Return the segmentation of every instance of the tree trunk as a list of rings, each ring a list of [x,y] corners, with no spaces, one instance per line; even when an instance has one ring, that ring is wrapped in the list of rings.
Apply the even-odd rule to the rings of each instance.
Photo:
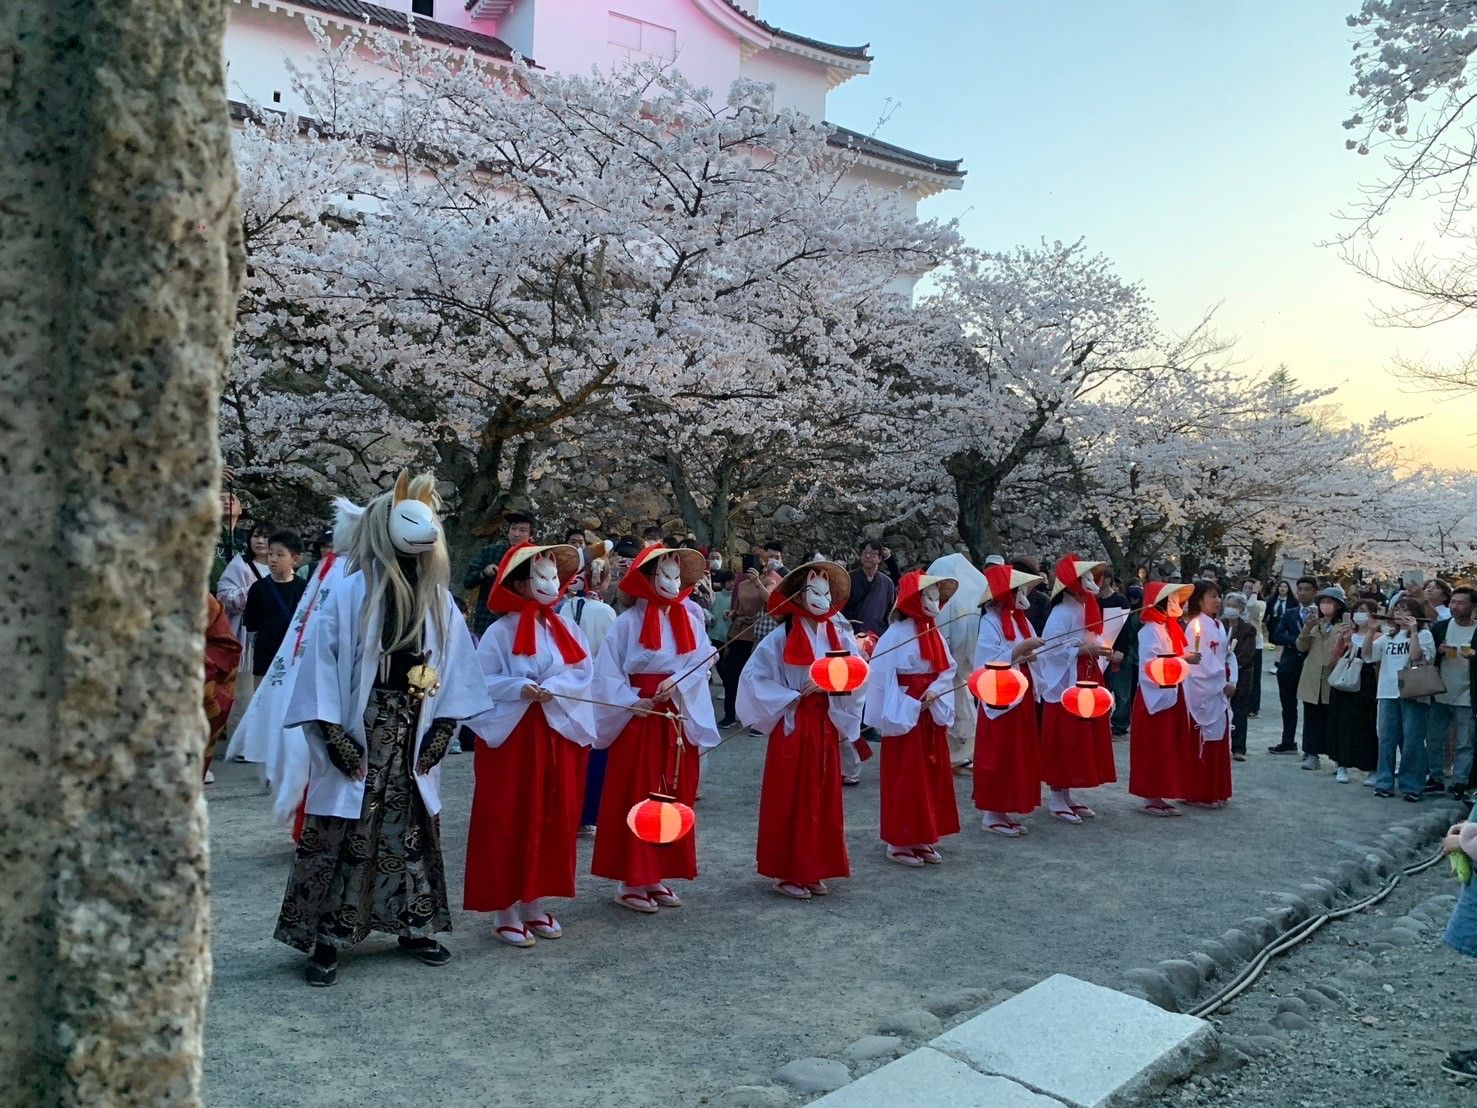
[[[945,469],[954,481],[958,511],[958,534],[968,548],[972,560],[980,565],[990,553],[1001,552],[1002,541],[995,513],[995,503],[999,485],[989,468],[975,451],[966,451],[949,459]]]
[[[1251,543],[1249,576],[1260,581],[1271,581],[1278,569],[1278,558],[1280,543],[1274,541],[1268,545],[1256,540]]]
[[[8,857],[0,983],[0,1104],[199,1104],[201,1033],[209,977],[205,811],[200,795],[204,737],[202,633],[208,568],[219,515],[217,424],[220,386],[227,365],[241,254],[222,58],[223,0],[54,0],[0,5],[0,134],[6,154],[0,161],[0,473],[0,504],[11,524],[0,531],[0,559],[13,570],[3,587],[0,653],[8,660],[0,828]]]

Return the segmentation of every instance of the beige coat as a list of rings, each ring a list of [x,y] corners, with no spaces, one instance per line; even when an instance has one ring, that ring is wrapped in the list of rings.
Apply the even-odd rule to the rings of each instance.
[[[1335,649],[1339,635],[1337,624],[1325,625],[1318,615],[1305,622],[1297,640],[1297,648],[1307,654],[1302,670],[1298,688],[1298,698],[1302,703],[1327,705],[1330,699],[1329,677],[1335,661]]]

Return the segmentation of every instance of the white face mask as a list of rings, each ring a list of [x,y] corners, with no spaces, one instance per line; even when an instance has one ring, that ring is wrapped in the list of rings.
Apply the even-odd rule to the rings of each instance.
[[[530,588],[534,600],[541,605],[550,606],[558,600],[560,591],[560,580],[556,561],[551,555],[541,554],[536,556],[530,569]]]
[[[1228,621],[1241,619],[1243,614],[1240,610],[1233,608],[1228,608],[1223,613],[1223,618]]]
[[[1167,600],[1166,605],[1166,612],[1172,618],[1177,618],[1181,616],[1184,610],[1183,605],[1176,595]]]
[[[1023,586],[1017,589],[1015,594],[1016,600],[1016,606],[1021,609],[1025,609],[1029,608],[1029,596],[1027,588]]]
[[[828,575],[819,571],[811,571],[802,595],[803,606],[812,616],[819,617],[825,616],[832,609],[832,596]]]
[[[410,555],[418,554],[435,546],[441,533],[431,507],[418,499],[403,499],[394,504],[389,513],[388,528],[392,544],[398,552]]]
[[[931,585],[921,591],[920,596],[921,609],[925,615],[931,618],[937,617],[940,611],[939,590],[938,585]]]
[[[1080,577],[1079,582],[1084,591],[1089,595],[1094,596],[1099,595],[1100,590],[1098,585],[1091,574],[1085,574]]]
[[[682,590],[682,581],[680,563],[676,555],[668,554],[660,558],[654,578],[654,584],[657,594],[665,599],[674,600]]]
[[[712,570],[719,570],[722,566],[722,558],[717,556],[709,558],[709,565]]]
[[[1361,611],[1353,614],[1352,619],[1353,623],[1358,626],[1365,626],[1369,621],[1369,613]]]

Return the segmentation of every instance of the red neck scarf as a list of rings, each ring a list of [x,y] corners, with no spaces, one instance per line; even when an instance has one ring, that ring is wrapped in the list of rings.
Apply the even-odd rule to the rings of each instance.
[[[933,672],[940,673],[949,667],[949,656],[943,639],[938,629],[936,617],[926,614],[923,609],[920,585],[923,575],[921,571],[915,570],[904,575],[899,585],[896,609],[911,619],[916,626],[916,640],[920,656]]]
[[[691,587],[684,589],[674,598],[666,598],[658,593],[650,576],[641,568],[650,562],[651,555],[645,551],[631,563],[619,586],[623,592],[645,602],[642,627],[639,639],[642,646],[653,651],[661,650],[663,642],[661,625],[664,614],[671,628],[677,654],[684,655],[692,653],[698,646],[690,615],[683,602],[691,595]]]
[[[553,605],[543,605],[531,597],[524,597],[515,592],[504,579],[513,554],[532,544],[522,543],[509,549],[500,563],[494,585],[489,591],[486,607],[490,611],[519,617],[512,648],[513,655],[531,657],[537,654],[537,624],[542,623],[549,633],[566,664],[575,664],[584,660],[588,655],[563,619],[553,611]],[[565,581],[555,602],[564,595]]]
[[[1013,643],[1018,635],[1023,639],[1031,638],[1033,631],[1026,617],[1017,606],[1016,590],[1009,586],[1015,570],[1010,565],[990,566],[985,573],[991,596],[991,601],[996,607],[1005,640]]]
[[[1161,625],[1166,628],[1170,638],[1172,649],[1176,655],[1184,655],[1186,648],[1186,640],[1184,630],[1177,618],[1172,618],[1163,610],[1156,606],[1143,608],[1141,614],[1143,622],[1151,624]]]
[[[835,609],[819,619],[807,612],[800,612],[791,605],[783,659],[787,665],[809,667],[816,659],[809,628],[818,625],[824,626],[828,637],[828,651],[839,651],[845,649],[840,639],[834,620]]]
[[[1055,579],[1062,584],[1064,590],[1083,604],[1085,611],[1085,630],[1099,634],[1103,629],[1101,608],[1097,597],[1086,591],[1082,586],[1080,578],[1074,572],[1074,564],[1079,561],[1074,554],[1069,553],[1058,562],[1054,570]]]

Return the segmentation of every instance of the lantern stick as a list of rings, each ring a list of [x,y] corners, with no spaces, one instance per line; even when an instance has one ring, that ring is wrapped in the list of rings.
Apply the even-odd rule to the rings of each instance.
[[[555,697],[568,700],[627,711],[647,717],[666,718],[677,720],[681,718],[679,713],[648,710],[641,712],[630,706],[617,704],[601,700],[581,697],[558,692],[549,694]]]

